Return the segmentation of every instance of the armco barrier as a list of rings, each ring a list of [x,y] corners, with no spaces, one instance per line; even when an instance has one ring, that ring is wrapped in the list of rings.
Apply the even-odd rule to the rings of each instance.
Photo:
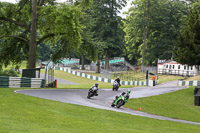
[[[29,88],[44,88],[45,84],[45,80],[40,78],[33,78],[17,77],[12,77],[0,76],[0,88],[20,88],[24,87]]]
[[[55,67],[56,70],[59,70],[67,72],[72,74],[78,76],[94,80],[108,83],[112,83],[115,81],[112,79],[104,78],[91,75],[86,74],[84,73],[78,72],[62,67]],[[147,86],[145,85],[149,86],[153,86],[153,81],[151,80],[147,80],[149,81],[121,81],[121,84],[124,85],[128,85],[143,86]]]
[[[200,85],[200,81],[183,81],[179,80],[178,82],[178,86],[199,86]]]

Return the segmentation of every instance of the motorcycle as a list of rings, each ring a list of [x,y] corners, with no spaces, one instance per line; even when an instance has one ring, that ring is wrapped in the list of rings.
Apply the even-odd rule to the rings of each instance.
[[[128,100],[129,99],[124,98],[126,97],[122,95],[118,97],[117,95],[116,98],[112,103],[111,106],[113,107],[117,106],[115,107],[119,108],[125,104]]]
[[[119,85],[117,81],[114,81],[113,84],[113,92],[114,90],[118,91],[119,87]]]
[[[94,86],[95,87],[93,87],[90,89],[89,90],[87,98],[90,99],[90,97],[97,96],[98,96],[97,92],[98,88]]]

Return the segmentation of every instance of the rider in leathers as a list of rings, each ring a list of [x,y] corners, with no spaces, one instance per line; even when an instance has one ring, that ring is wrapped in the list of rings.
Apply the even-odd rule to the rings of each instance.
[[[94,83],[96,84],[92,86],[89,90],[89,92],[92,91],[94,91],[95,86],[97,89],[96,91],[95,89],[96,93],[95,95],[97,96],[98,95],[98,91],[99,87],[98,89],[98,83]]]
[[[115,101],[118,97],[123,96],[125,97],[125,101],[129,101],[128,100],[130,96],[131,91],[129,90],[126,91],[128,92],[123,92],[121,95],[117,96],[116,97]]]

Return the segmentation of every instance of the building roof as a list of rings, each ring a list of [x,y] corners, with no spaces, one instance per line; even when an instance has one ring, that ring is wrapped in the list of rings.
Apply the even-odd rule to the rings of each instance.
[[[159,60],[158,58],[158,63],[156,64],[181,64],[177,62],[172,60],[166,60],[168,61],[164,60]]]

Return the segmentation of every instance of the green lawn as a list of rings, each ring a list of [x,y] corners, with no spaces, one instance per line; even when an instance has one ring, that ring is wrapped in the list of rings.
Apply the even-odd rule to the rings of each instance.
[[[58,84],[58,88],[69,88],[74,89],[72,88],[77,89],[87,89],[89,88],[96,83],[98,83],[100,88],[112,88],[112,84],[111,83],[107,83],[94,80],[85,78],[71,74],[60,70],[55,70],[54,73],[55,77],[63,79],[77,83],[79,83],[79,85],[72,85]],[[123,85],[121,87],[126,88],[135,87],[133,86],[127,85]],[[44,70],[41,71],[44,73]]]
[[[185,80],[188,81],[200,81],[200,75],[198,75],[193,77],[189,77]]]
[[[159,80],[159,84],[169,81],[180,80],[178,79],[183,79],[185,78],[181,76],[167,75],[159,75],[158,80]]]
[[[77,88],[75,89],[81,88],[85,88],[85,89],[89,87],[95,83],[99,83],[101,89],[102,88],[112,88],[112,84],[108,83],[101,82],[85,78],[74,75],[60,70],[55,70],[55,77],[56,77],[70,81],[78,83],[80,83],[80,85],[68,85],[60,84],[59,83],[58,88]],[[167,75],[163,75],[159,76],[159,84],[164,82],[177,80],[179,79],[183,79],[184,77],[179,76]],[[135,86],[123,85],[122,84],[121,88],[130,88]],[[98,76],[98,74],[94,74],[88,73],[86,74]],[[44,70],[41,71],[44,73]]]
[[[194,106],[194,102],[193,89],[195,87],[190,87],[190,88],[170,93],[160,95],[156,96],[149,97],[136,99],[130,99],[126,105],[125,106],[132,109],[137,110],[141,109],[140,108],[141,106],[142,110],[142,111],[150,113],[169,117],[174,118],[181,119],[198,122],[200,123],[200,106]]]
[[[13,93],[14,89],[8,88],[0,88],[0,126],[0,133],[114,133],[118,132],[135,133],[198,133],[200,130],[200,126],[193,125],[167,121],[158,120],[121,113],[110,111],[75,105],[49,100]]]

